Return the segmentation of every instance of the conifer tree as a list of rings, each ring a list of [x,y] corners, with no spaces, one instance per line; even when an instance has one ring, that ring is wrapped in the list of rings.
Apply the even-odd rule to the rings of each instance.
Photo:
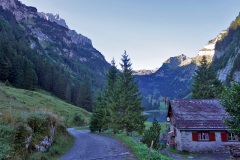
[[[108,128],[110,127],[114,128],[112,116],[113,116],[113,109],[116,105],[116,101],[117,97],[115,90],[116,90],[116,86],[115,84],[117,80],[117,77],[118,71],[116,67],[114,59],[111,62],[111,66],[106,77],[107,81],[106,87],[104,91],[97,99],[97,104],[92,117],[91,120],[90,130],[93,132],[98,130],[98,131],[110,129]]]
[[[106,120],[105,122],[106,117],[105,106],[106,106],[104,102],[105,102],[102,95],[100,94],[97,99],[97,101],[96,108],[95,108],[92,116],[91,119],[89,128],[91,132],[99,131],[100,133],[102,130],[106,130]]]
[[[119,97],[115,100],[116,105],[114,109],[114,117],[113,115],[115,125],[117,126],[116,130],[125,130],[127,134],[133,131],[143,132],[141,131],[143,131],[145,127],[144,122],[147,118],[141,113],[143,112],[143,108],[141,105],[141,94],[138,89],[137,82],[136,84],[135,79],[132,74],[132,71],[130,59],[126,53],[126,50],[122,56],[122,61],[121,65],[122,71],[119,76],[116,83],[117,87],[116,89],[116,93]]]
[[[213,73],[210,68],[206,56],[203,56],[202,60],[200,62],[201,65],[199,67],[196,71],[195,75],[193,77],[194,81],[192,85],[192,98],[197,99],[201,99],[216,98],[220,98],[221,93],[223,89],[223,85],[222,84],[217,78],[216,74]]]
[[[117,69],[114,58],[111,62],[111,66],[108,72],[107,76],[106,80],[107,78],[106,90],[105,88],[104,94],[103,101],[104,99],[106,106],[105,104],[104,108],[106,115],[104,122],[105,122],[105,127],[106,129],[110,127],[111,128],[115,131],[116,125],[114,122],[114,116],[115,114],[113,113],[115,108],[116,108],[117,104],[118,95],[116,91],[116,84],[118,76],[119,71]]]

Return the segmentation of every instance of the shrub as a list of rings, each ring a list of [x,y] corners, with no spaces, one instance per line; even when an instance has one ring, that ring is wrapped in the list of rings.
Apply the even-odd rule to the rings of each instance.
[[[76,112],[73,118],[73,123],[77,125],[84,125],[85,122],[83,117],[81,117],[83,116],[77,113]]]
[[[159,123],[157,121],[155,117],[153,123],[151,127],[145,131],[142,141],[145,145],[146,144],[149,148],[153,140],[153,147],[154,149],[158,149],[160,146],[159,140],[160,136],[161,127]]]
[[[26,144],[25,142],[26,138],[30,136],[32,132],[31,128],[27,125],[23,123],[17,123],[15,127],[14,136],[14,149],[16,150],[16,154],[20,156],[20,157],[24,159],[27,155]]]

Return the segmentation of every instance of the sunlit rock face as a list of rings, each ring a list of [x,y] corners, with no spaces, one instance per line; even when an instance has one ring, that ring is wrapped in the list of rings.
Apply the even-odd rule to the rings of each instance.
[[[199,56],[203,56],[206,55],[210,56],[214,56],[215,52],[215,46],[217,41],[222,39],[223,35],[228,31],[224,30],[217,36],[217,37],[209,41],[203,48],[204,49],[201,49],[198,53]]]

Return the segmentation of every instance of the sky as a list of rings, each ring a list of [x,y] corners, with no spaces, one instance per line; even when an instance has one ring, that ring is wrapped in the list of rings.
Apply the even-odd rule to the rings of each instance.
[[[121,55],[126,51],[130,58],[132,63],[133,70],[159,68],[167,58],[183,54],[189,57],[195,57],[200,49],[210,40],[214,38],[223,30],[228,28],[230,24],[240,12],[240,0],[19,0],[28,6],[33,6],[37,8],[39,12],[58,14],[65,20],[70,29],[73,29],[92,40],[93,46],[102,53],[109,63],[114,58],[118,65],[121,61]]]

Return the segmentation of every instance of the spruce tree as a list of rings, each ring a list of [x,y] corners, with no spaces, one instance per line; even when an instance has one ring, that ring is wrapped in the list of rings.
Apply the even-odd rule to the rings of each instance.
[[[122,72],[119,76],[116,83],[117,87],[116,90],[118,97],[115,102],[116,103],[113,114],[114,122],[117,128],[115,129],[120,130],[125,130],[127,134],[133,131],[143,132],[141,131],[143,131],[145,127],[144,122],[147,118],[141,113],[143,112],[143,108],[141,105],[141,94],[138,89],[137,82],[136,84],[135,77],[131,74],[133,73],[132,71],[130,59],[126,53],[126,50],[122,56],[122,62],[121,64]]]
[[[201,61],[200,60],[200,65],[198,69],[195,71],[195,75],[193,77],[192,92],[192,98],[197,99],[203,99],[216,98],[220,98],[221,93],[223,89],[223,85],[222,84],[217,78],[216,74],[212,72],[207,61],[206,55],[205,57],[204,55]]]
[[[97,131],[106,130],[110,128],[112,128],[114,131],[115,125],[112,125],[114,113],[113,115],[113,108],[115,108],[116,104],[117,96],[116,91],[115,93],[116,87],[117,75],[119,71],[117,70],[114,59],[111,62],[111,66],[106,77],[107,81],[106,87],[102,94],[101,93],[97,99],[97,104],[91,119],[91,122],[90,129],[92,132]]]
[[[106,123],[105,119],[106,117],[105,106],[106,106],[104,102],[103,96],[100,94],[97,99],[97,101],[96,108],[95,108],[91,118],[90,124],[89,128],[91,132],[99,131],[100,133],[102,130],[106,130]]]
[[[118,96],[119,96],[116,91],[116,84],[118,76],[119,71],[117,69],[114,58],[111,62],[111,66],[108,72],[107,76],[106,80],[107,78],[106,90],[105,88],[104,94],[103,101],[104,99],[106,106],[105,104],[104,109],[106,114],[104,119],[105,127],[106,129],[110,127],[111,128],[116,132],[115,130],[116,126],[117,128],[116,123],[114,123],[115,117],[114,119],[115,113],[114,115],[114,110],[116,107],[118,103],[117,104]]]

